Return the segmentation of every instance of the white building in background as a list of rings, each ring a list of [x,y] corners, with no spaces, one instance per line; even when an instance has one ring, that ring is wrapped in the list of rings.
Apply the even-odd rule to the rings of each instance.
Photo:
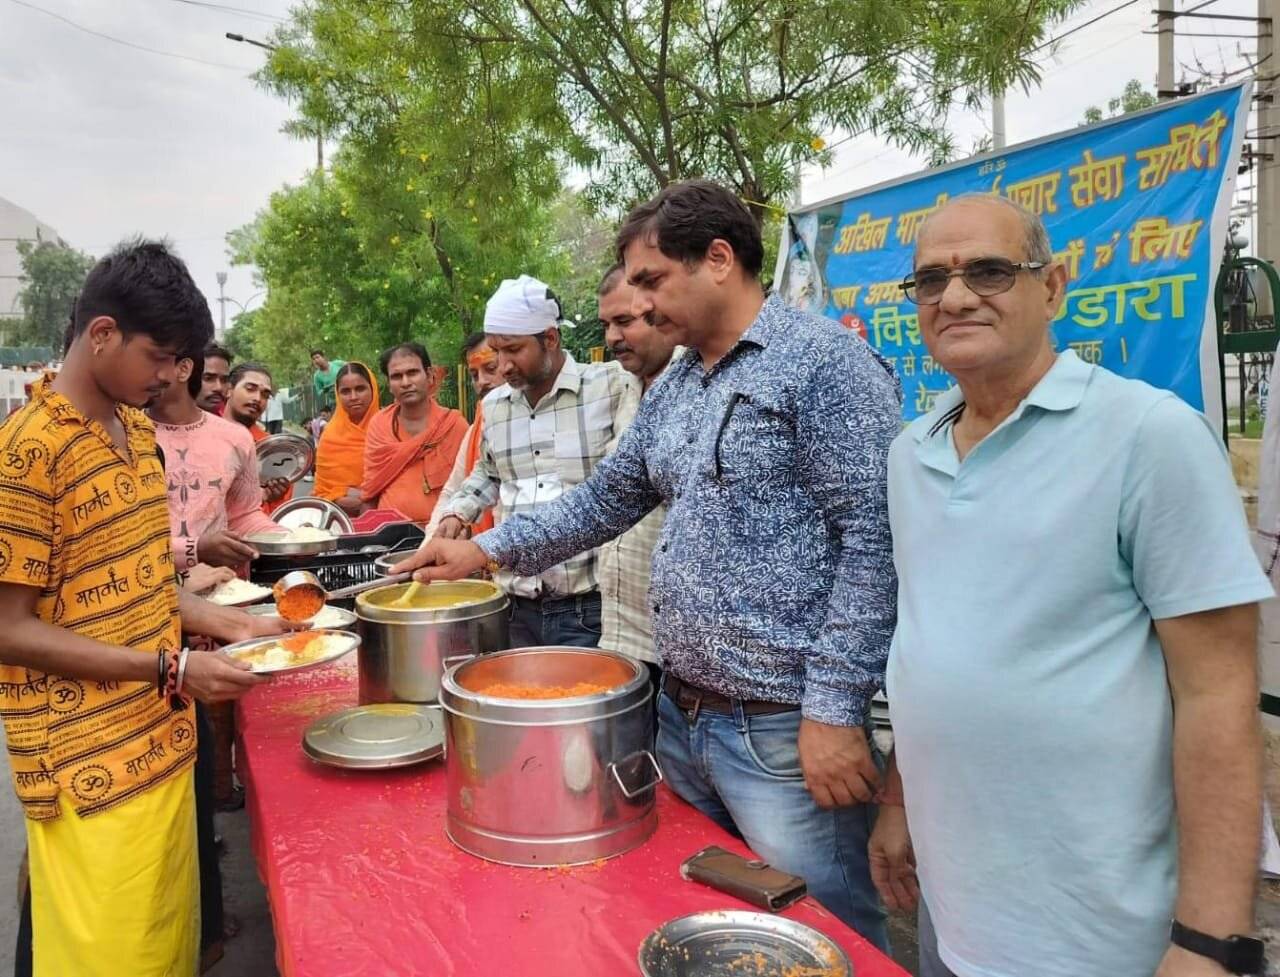
[[[14,328],[23,315],[17,298],[22,288],[22,270],[18,244],[23,241],[47,241],[60,244],[65,244],[54,229],[40,221],[32,214],[0,196],[0,346],[13,344]]]

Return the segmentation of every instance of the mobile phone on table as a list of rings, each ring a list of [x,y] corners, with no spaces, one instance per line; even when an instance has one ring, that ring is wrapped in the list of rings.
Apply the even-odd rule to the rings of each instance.
[[[751,860],[713,844],[685,860],[679,869],[684,878],[708,885],[771,912],[778,912],[793,904],[806,894],[807,888],[804,878],[777,869],[760,860]]]

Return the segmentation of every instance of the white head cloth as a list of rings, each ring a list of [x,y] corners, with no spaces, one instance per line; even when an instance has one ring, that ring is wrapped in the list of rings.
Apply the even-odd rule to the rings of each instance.
[[[491,334],[524,336],[541,334],[550,328],[561,326],[561,312],[557,300],[553,298],[547,285],[533,277],[524,275],[517,278],[504,280],[485,306],[484,331]]]

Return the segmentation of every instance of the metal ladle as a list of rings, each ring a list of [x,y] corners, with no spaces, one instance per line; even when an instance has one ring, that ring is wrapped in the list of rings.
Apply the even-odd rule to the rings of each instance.
[[[304,588],[310,590],[318,590],[323,596],[325,605],[330,601],[343,599],[357,595],[366,591],[391,584],[401,583],[411,579],[413,573],[407,572],[380,577],[331,591],[327,591],[316,576],[309,571],[291,571],[279,580],[277,587],[277,606],[281,597],[296,588]]]

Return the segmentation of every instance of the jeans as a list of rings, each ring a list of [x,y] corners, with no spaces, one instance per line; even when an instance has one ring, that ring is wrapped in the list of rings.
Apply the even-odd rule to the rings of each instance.
[[[919,970],[920,977],[957,977],[943,962],[939,956],[936,936],[926,904],[921,897],[918,906],[918,936]]]
[[[560,645],[582,647],[597,647],[601,634],[601,599],[598,590],[572,597],[532,599],[512,596],[509,629],[509,644],[513,648]]]
[[[877,810],[868,804],[825,810],[816,805],[804,784],[798,753],[799,709],[778,714],[747,716],[736,701],[733,715],[699,711],[693,724],[665,692],[660,695],[657,756],[667,782],[678,795],[735,835],[772,866],[805,878],[809,892],[830,911],[880,949],[889,952],[884,912],[870,877],[866,847]]]

